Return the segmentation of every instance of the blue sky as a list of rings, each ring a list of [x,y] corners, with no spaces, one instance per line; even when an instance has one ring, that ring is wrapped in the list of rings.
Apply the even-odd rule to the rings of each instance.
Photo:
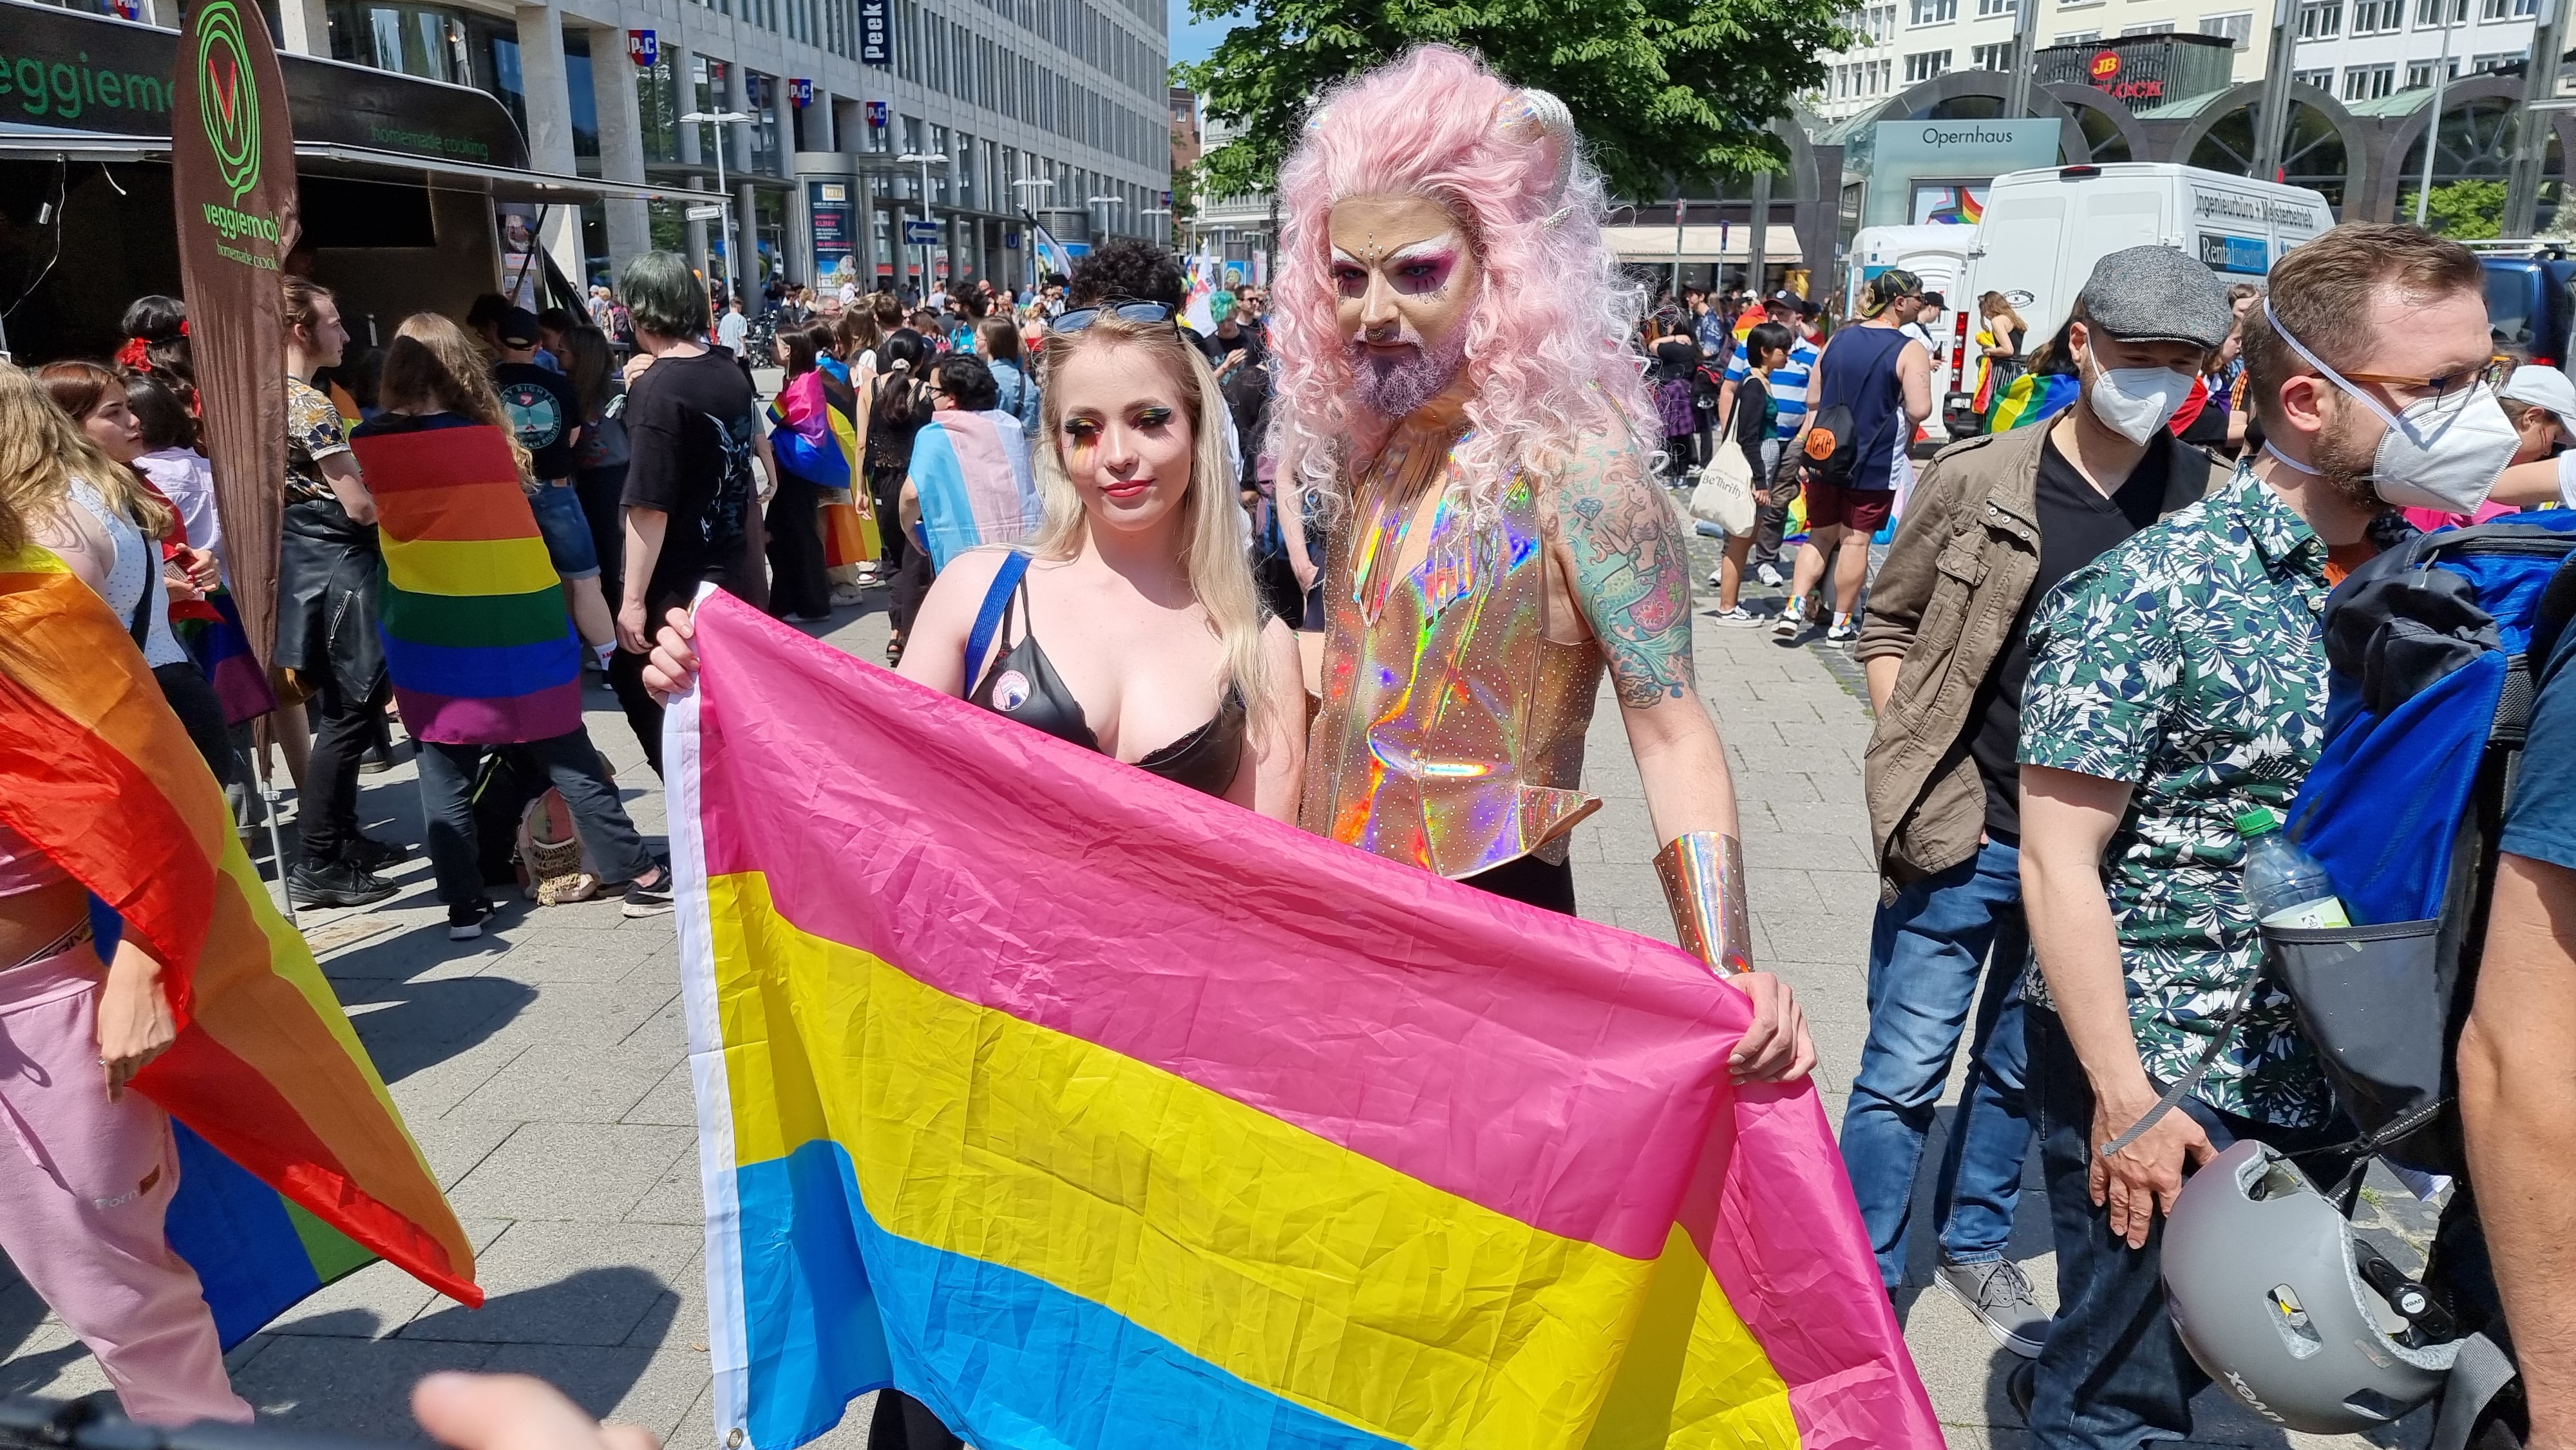
[[[1194,23],[1189,19],[1189,0],[1169,0],[1170,59],[1176,63],[1204,60],[1230,26],[1224,20]]]

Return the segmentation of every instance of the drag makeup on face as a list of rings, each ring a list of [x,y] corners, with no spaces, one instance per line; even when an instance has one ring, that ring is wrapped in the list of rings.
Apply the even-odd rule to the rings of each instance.
[[[1115,341],[1077,346],[1048,379],[1061,398],[1056,448],[1092,524],[1123,530],[1147,529],[1162,524],[1188,498],[1195,451],[1194,424],[1182,386],[1167,365],[1141,364],[1135,348]]]
[[[1332,206],[1328,228],[1338,321],[1359,402],[1381,416],[1396,419],[1412,412],[1448,388],[1463,364],[1466,338],[1480,279],[1478,262],[1464,227],[1439,202],[1418,194],[1370,194],[1345,198]]]

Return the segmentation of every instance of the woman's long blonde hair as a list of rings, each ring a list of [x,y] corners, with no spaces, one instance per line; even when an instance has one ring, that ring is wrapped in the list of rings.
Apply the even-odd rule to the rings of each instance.
[[[10,553],[25,545],[31,523],[58,514],[69,505],[70,484],[75,478],[92,484],[110,504],[155,542],[169,530],[174,515],[145,490],[130,469],[114,460],[87,435],[80,424],[52,400],[46,387],[32,373],[0,361],[0,553]]]
[[[387,410],[411,413],[430,411],[454,412],[499,429],[512,451],[523,489],[535,487],[531,457],[520,441],[485,371],[480,350],[457,323],[438,313],[420,312],[405,318],[387,352],[379,389],[379,400]]]
[[[1233,513],[1241,508],[1234,483],[1235,461],[1227,450],[1223,397],[1203,355],[1183,340],[1174,323],[1134,323],[1104,309],[1092,324],[1076,332],[1050,334],[1043,351],[1042,414],[1044,437],[1032,460],[1044,507],[1044,522],[1030,549],[1037,558],[1062,561],[1078,554],[1087,533],[1087,514],[1063,461],[1062,389],[1054,383],[1059,371],[1077,352],[1102,347],[1129,347],[1160,363],[1178,380],[1194,429],[1193,473],[1183,504],[1184,571],[1224,650],[1227,682],[1242,695],[1255,733],[1271,727],[1263,645],[1264,613]]]

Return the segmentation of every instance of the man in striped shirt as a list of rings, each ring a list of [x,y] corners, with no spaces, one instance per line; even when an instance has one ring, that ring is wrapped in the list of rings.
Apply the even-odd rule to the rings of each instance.
[[[1784,443],[1796,436],[1808,410],[1809,381],[1821,350],[1815,336],[1816,304],[1783,289],[1770,297],[1765,304],[1769,319],[1788,328],[1794,337],[1788,361],[1772,371],[1767,383],[1778,410],[1776,431]],[[1780,565],[1780,551],[1786,518],[1785,500],[1762,506],[1757,518],[1753,548],[1747,560],[1762,583],[1772,588],[1783,587],[1787,577]],[[1745,344],[1740,336],[1725,372],[1717,413],[1720,420],[1730,417],[1738,386],[1750,369]],[[1769,480],[1760,480],[1758,486],[1768,488]]]

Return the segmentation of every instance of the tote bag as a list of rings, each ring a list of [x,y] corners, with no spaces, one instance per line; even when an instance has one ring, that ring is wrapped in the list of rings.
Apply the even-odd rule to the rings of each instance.
[[[1732,415],[1714,436],[1716,444],[1689,499],[1689,513],[1735,537],[1750,533],[1756,520],[1755,483],[1750,465],[1732,436]]]

